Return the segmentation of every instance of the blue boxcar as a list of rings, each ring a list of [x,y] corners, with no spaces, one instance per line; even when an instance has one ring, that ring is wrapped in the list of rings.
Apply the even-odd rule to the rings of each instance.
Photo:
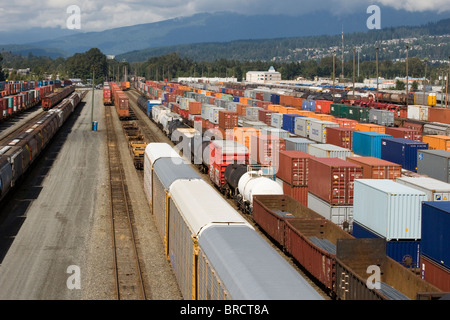
[[[381,159],[393,162],[401,165],[403,169],[409,170],[410,171],[417,172],[417,150],[424,149],[428,149],[428,143],[419,142],[414,140],[407,139],[401,138],[383,138],[381,141]]]

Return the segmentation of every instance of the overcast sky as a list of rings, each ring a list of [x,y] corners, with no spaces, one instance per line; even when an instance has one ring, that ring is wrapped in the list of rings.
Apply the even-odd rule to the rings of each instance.
[[[68,7],[72,5],[79,6],[81,13],[80,25],[82,31],[99,31],[117,27],[154,22],[182,16],[187,16],[202,12],[231,11],[246,14],[261,14],[265,13],[298,15],[320,10],[328,10],[336,14],[351,12],[355,14],[367,14],[366,10],[369,5],[389,6],[398,9],[420,12],[426,10],[432,10],[440,13],[444,11],[450,13],[450,0],[444,0],[309,0],[228,0],[224,1],[210,0],[150,0],[146,1],[132,0],[115,0],[99,1],[77,0],[0,0],[0,19],[3,31],[21,30],[39,27],[55,27],[66,28],[70,14],[66,12]]]

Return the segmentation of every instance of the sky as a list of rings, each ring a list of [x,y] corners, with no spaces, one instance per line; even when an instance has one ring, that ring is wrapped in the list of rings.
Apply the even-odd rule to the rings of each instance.
[[[225,1],[199,0],[149,0],[145,1],[135,0],[110,0],[106,1],[70,0],[16,0],[12,1],[0,0],[0,21],[2,21],[2,31],[10,32],[38,28],[48,28],[55,27],[65,29],[79,26],[79,30],[84,32],[93,31],[100,31],[112,28],[159,21],[204,12],[230,11],[245,14],[287,14],[292,15],[309,14],[315,11],[328,10],[337,15],[350,12],[356,14],[367,15],[366,10],[371,5],[390,7],[409,11],[422,12],[426,10],[434,11],[439,13],[448,12],[450,17],[450,0],[314,0],[229,0]],[[67,11],[73,4],[79,8],[79,17],[76,11]]]

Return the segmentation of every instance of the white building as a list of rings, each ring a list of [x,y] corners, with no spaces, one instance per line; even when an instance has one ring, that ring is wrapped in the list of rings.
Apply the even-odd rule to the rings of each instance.
[[[246,82],[257,83],[267,83],[281,81],[281,73],[274,71],[276,70],[272,67],[267,71],[250,71],[246,73]]]

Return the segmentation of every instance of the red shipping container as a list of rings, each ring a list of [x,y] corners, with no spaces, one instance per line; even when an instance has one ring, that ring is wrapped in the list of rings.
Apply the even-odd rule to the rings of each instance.
[[[289,184],[293,186],[304,186],[308,184],[308,163],[309,159],[314,156],[307,153],[301,151],[287,150],[283,150],[279,152],[279,162],[278,169],[276,175],[278,178]]]
[[[420,122],[416,122],[409,120],[408,121],[404,121],[402,125],[403,128],[408,128],[413,129],[421,133],[421,134],[423,133],[423,129],[424,123]],[[429,108],[429,110],[431,109],[433,108]]]
[[[219,118],[218,120],[219,128],[226,129],[232,129],[236,127],[238,127],[238,113],[234,111],[224,110],[220,110],[219,113]]]
[[[251,147],[252,145],[251,155],[252,159],[258,163],[264,165],[275,165],[279,163],[279,151],[285,150],[285,140],[279,137],[270,135],[260,135],[254,136],[254,134],[251,138]],[[256,156],[254,153],[256,150]]]
[[[402,169],[401,165],[394,163],[381,159],[374,157],[347,157],[346,160],[350,162],[354,163],[362,167],[363,171],[363,179],[389,179],[394,180],[402,175]]]
[[[428,121],[431,122],[438,122],[443,123],[450,124],[450,109],[444,108],[429,108],[428,111]]]
[[[352,140],[354,129],[347,128],[343,127],[327,127],[326,134],[326,142],[327,144],[331,144],[352,150]]]
[[[245,117],[246,113],[246,105],[242,104],[236,104],[236,108],[238,115],[244,115]]]
[[[444,292],[450,292],[450,270],[441,265],[437,263],[431,259],[421,254],[420,259],[421,263],[422,275],[423,279],[432,285],[433,285]]]
[[[340,127],[342,127],[356,130],[356,124],[358,124],[358,121],[352,119],[342,118],[335,118],[330,121],[338,123]]]
[[[283,181],[283,193],[293,198],[297,201],[301,203],[305,206],[308,206],[308,186],[295,186],[288,184],[287,183]]]
[[[315,112],[318,113],[330,114],[331,104],[333,103],[332,101],[324,100],[316,100],[315,105]]]
[[[362,167],[348,161],[337,158],[324,158],[312,157],[309,162],[309,175],[308,188],[310,192],[325,201],[333,205],[353,205],[353,185],[355,179],[361,179],[363,176],[363,172]]]
[[[407,128],[391,127],[386,127],[385,132],[386,134],[390,135],[394,138],[402,138],[419,141],[422,141],[422,137],[421,132],[420,132],[416,129]]]
[[[271,110],[267,110],[263,109],[265,110],[258,110],[258,120],[265,123],[266,124],[270,126],[271,124],[271,116],[272,118],[271,114],[276,112]]]
[[[188,105],[189,112],[190,114],[195,115],[200,115],[201,113],[201,111],[202,103],[197,101],[189,101],[189,107]]]

